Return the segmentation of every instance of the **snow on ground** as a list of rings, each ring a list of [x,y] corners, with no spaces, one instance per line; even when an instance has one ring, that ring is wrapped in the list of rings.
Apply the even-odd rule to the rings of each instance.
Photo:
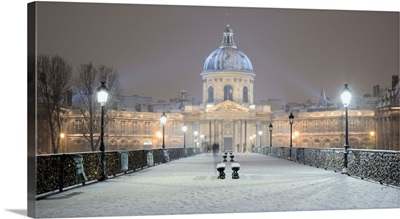
[[[235,154],[234,161],[240,164],[239,179],[232,179],[231,161],[226,162],[226,179],[218,179],[217,164],[223,160],[222,155],[203,154],[174,161],[110,179],[104,182],[92,184],[76,188],[41,199],[37,201],[37,217],[43,218],[60,217],[133,216],[156,215],[207,214],[230,213],[267,212],[298,211],[331,210],[362,209],[383,209],[400,207],[400,188],[387,186],[337,173],[289,161],[263,155],[247,153]]]

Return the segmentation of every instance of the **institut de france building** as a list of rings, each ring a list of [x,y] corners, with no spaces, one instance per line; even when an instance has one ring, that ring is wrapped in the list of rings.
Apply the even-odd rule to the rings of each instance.
[[[181,91],[179,101],[168,105],[153,103],[137,104],[133,107],[121,107],[113,112],[115,116],[105,127],[105,138],[106,150],[131,150],[149,148],[161,148],[162,128],[160,117],[164,111],[168,119],[165,125],[165,144],[166,148],[179,147],[200,147],[207,151],[212,144],[218,144],[221,151],[231,150],[235,152],[248,152],[259,146],[289,146],[290,134],[289,114],[293,112],[294,120],[292,136],[293,147],[338,148],[343,147],[345,128],[345,110],[341,107],[314,109],[284,109],[272,110],[270,105],[254,104],[254,84],[256,76],[249,58],[237,48],[233,38],[233,32],[228,24],[223,33],[223,38],[221,46],[212,52],[205,61],[199,80],[202,85],[202,100],[200,104],[192,104],[186,100],[186,91]],[[399,150],[399,84],[397,83],[387,98],[380,99],[380,107],[367,109],[349,108],[349,142],[351,148]],[[60,153],[90,151],[90,147],[80,131],[82,117],[77,110],[67,109],[65,122],[63,126],[65,137],[62,139]],[[50,143],[44,133],[38,135],[38,153],[50,153]],[[187,131],[183,133],[182,128],[185,124]],[[392,97],[391,102],[383,103]],[[273,127],[271,131],[269,125]]]

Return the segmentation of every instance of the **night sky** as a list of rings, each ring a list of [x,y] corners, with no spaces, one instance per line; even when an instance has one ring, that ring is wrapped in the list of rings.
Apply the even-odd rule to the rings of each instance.
[[[234,39],[239,50],[243,51],[251,60],[255,73],[255,101],[278,98],[286,102],[305,102],[308,98],[317,103],[322,87],[328,97],[338,97],[346,82],[356,97],[367,93],[372,94],[372,87],[379,84],[382,88],[391,86],[391,76],[399,73],[399,12],[391,12],[289,9],[223,7],[201,6],[172,6],[128,4],[58,3],[41,3],[38,8],[37,37],[38,53],[63,56],[71,65],[75,73],[79,64],[91,61],[95,64],[103,64],[116,68],[119,73],[124,95],[152,96],[154,100],[175,98],[182,89],[189,91],[189,97],[201,101],[201,73],[205,59],[209,54],[220,46],[224,29],[228,23],[234,31]]]

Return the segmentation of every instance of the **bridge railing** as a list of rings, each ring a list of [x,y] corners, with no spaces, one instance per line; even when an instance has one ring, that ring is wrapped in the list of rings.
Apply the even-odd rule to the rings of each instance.
[[[40,155],[36,156],[36,195],[42,195],[46,193],[61,191],[65,188],[97,181],[101,176],[101,152],[83,152],[81,153],[74,153],[47,155]],[[106,172],[108,177],[113,177],[130,172],[136,171],[153,165],[157,165],[166,162],[163,149],[151,149],[147,150],[117,151],[106,151]],[[202,153],[200,148],[167,148],[170,160],[173,160]]]
[[[348,174],[358,177],[362,179],[367,179],[389,185],[400,186],[400,151],[378,150],[348,149]],[[327,170],[332,170],[336,172],[341,172],[344,166],[344,149],[340,148],[304,148],[292,147],[292,150],[290,160],[319,168],[323,168]],[[260,153],[283,159],[289,159],[290,151],[290,147],[261,147]]]

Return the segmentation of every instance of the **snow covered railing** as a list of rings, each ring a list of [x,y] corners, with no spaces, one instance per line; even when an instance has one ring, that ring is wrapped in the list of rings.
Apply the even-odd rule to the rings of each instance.
[[[400,151],[381,150],[348,149],[348,174],[354,176],[378,182],[382,184],[394,185],[395,186],[400,186]],[[289,159],[289,154],[291,154],[290,160],[304,164],[327,170],[332,170],[340,173],[344,165],[344,148],[304,148],[292,147],[292,152],[290,153],[290,147],[263,147],[260,153],[283,159]]]
[[[96,182],[100,179],[101,169],[100,161],[101,152],[82,152],[80,153],[73,153],[46,155],[38,155],[35,157],[36,161],[36,195],[44,196],[56,192],[62,192],[65,188],[69,188],[87,184],[91,182]],[[115,151],[106,151],[106,175],[110,178],[136,171],[151,166],[160,164],[165,162],[165,157],[162,149],[149,149],[147,150]],[[175,160],[181,158],[202,153],[198,148],[167,148],[171,160]],[[76,157],[80,158],[78,163]]]

